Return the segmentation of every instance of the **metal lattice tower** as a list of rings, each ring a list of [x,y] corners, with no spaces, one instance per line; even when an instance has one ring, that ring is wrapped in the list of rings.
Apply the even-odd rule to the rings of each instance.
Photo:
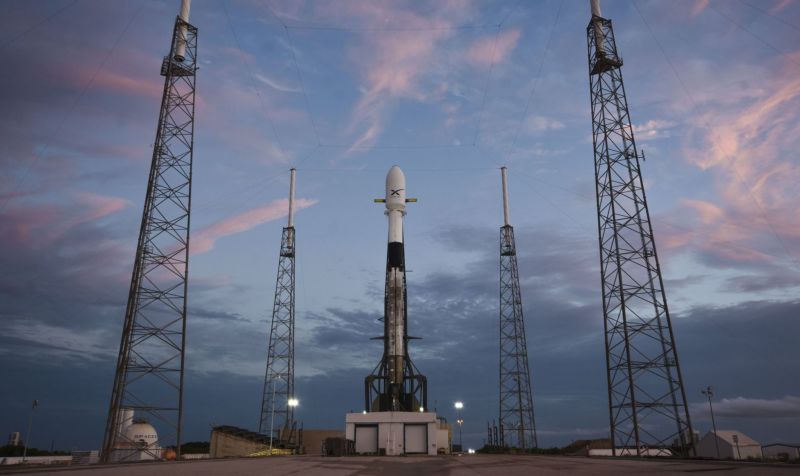
[[[165,79],[163,94],[138,242],[103,445],[102,458],[104,462],[132,457],[133,451],[112,453],[116,448],[135,443],[123,435],[123,426],[130,421],[131,410],[135,419],[145,419],[157,429],[161,447],[174,443],[180,457],[186,316],[194,120],[197,29],[181,18],[188,18],[188,6],[175,21],[169,55],[163,59],[161,74]],[[142,449],[158,458],[161,450]]]
[[[601,272],[611,436],[615,455],[624,447],[639,456],[644,456],[643,448],[676,448],[680,454],[689,455],[692,447],[691,426],[665,293],[630,119],[621,69],[622,63],[617,51],[611,21],[601,17],[598,1],[592,1],[593,15],[587,29]]]
[[[508,200],[506,167],[501,167],[504,211],[504,225],[500,230],[500,306],[499,321],[500,325],[499,368],[499,404],[500,446],[525,449],[538,447],[534,413],[523,311],[513,227],[509,223]]]
[[[289,403],[294,397],[294,340],[295,318],[295,231],[293,220],[295,177],[295,168],[291,170],[288,226],[283,228],[271,326],[268,345],[267,362],[259,423],[259,432],[281,440],[291,440],[295,429],[294,406]]]

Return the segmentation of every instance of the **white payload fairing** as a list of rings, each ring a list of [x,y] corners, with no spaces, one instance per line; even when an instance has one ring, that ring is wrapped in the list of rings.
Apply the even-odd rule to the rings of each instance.
[[[385,197],[374,201],[385,204],[388,221],[388,236],[384,320],[384,354],[374,376],[367,377],[367,408],[371,411],[419,411],[426,403],[426,386],[424,376],[418,375],[413,366],[408,355],[406,279],[403,224],[405,215],[406,203],[418,200],[406,197],[406,180],[403,172],[396,164],[387,173],[385,187]],[[377,379],[383,383],[378,387],[373,388],[372,384]],[[375,394],[374,399],[369,396],[373,390]]]

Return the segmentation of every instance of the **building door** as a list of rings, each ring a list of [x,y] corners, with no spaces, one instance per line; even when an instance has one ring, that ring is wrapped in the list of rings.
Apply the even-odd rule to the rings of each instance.
[[[427,454],[428,443],[427,438],[428,434],[427,429],[427,424],[406,424],[404,427],[405,452],[408,453]]]
[[[355,451],[359,454],[378,453],[378,425],[355,425]]]

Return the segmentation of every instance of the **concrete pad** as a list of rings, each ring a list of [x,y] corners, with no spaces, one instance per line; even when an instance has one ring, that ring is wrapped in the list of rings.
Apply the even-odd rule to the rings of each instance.
[[[544,476],[582,475],[603,476],[632,475],[685,475],[699,472],[721,474],[733,473],[739,476],[759,476],[800,474],[800,465],[772,465],[748,463],[708,462],[689,462],[670,460],[632,460],[547,456],[509,455],[464,455],[460,456],[367,457],[321,457],[301,456],[189,461],[182,462],[145,463],[109,466],[77,467],[59,469],[25,470],[24,474],[51,474],[60,473],[65,476],[237,476],[266,474],[273,475],[301,474],[305,476],[348,476],[352,475],[415,476],[435,475],[462,476],[487,475],[518,476],[534,474]],[[6,473],[18,473],[12,470]]]

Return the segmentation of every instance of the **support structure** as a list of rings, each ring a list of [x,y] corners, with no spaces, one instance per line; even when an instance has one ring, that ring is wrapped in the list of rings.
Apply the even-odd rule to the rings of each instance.
[[[180,457],[182,414],[189,246],[197,41],[197,29],[188,23],[188,1],[184,0],[184,6],[175,22],[169,55],[163,59],[161,71],[165,81],[144,207],[105,433],[101,458],[103,462],[160,458],[162,447],[174,444]],[[126,426],[144,420],[158,431],[158,444],[141,446],[125,430]]]
[[[295,250],[294,206],[296,170],[292,168],[290,174],[289,212],[287,226],[283,227],[271,325],[269,337],[266,369],[259,423],[259,433],[267,434],[284,444],[293,442],[296,428],[294,417],[295,396],[294,389],[294,342],[295,320]]]
[[[665,450],[687,456],[692,454],[692,431],[671,323],[646,199],[621,70],[622,60],[618,55],[611,21],[601,16],[598,0],[592,0],[592,18],[587,28],[588,53],[596,185],[601,275],[607,369],[610,427],[614,454],[629,454],[641,456],[663,455]]]
[[[526,449],[538,447],[538,443],[535,425],[530,373],[528,361],[527,347],[513,227],[509,223],[507,180],[507,167],[501,167],[504,214],[504,225],[500,230],[500,302],[499,325],[500,335],[499,358],[499,446]]]

